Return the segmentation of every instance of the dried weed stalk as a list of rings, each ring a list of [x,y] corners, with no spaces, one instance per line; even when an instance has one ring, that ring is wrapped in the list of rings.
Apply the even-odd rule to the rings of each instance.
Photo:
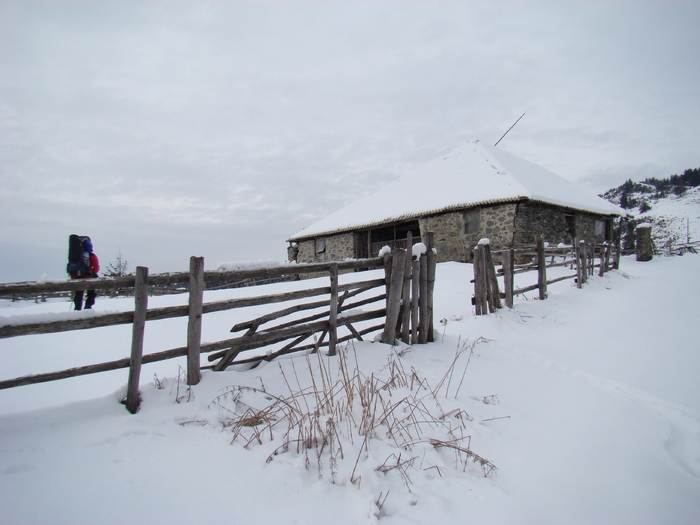
[[[460,408],[445,413],[438,400],[442,388],[446,398],[449,394],[460,357],[467,355],[454,396],[458,395],[475,346],[487,340],[479,339],[471,343],[461,343],[449,368],[434,389],[414,368],[406,369],[398,352],[392,352],[385,367],[378,373],[365,376],[360,370],[354,346],[341,348],[336,358],[329,358],[318,352],[305,357],[305,367],[298,367],[300,360],[291,359],[288,369],[279,364],[287,393],[276,395],[263,387],[232,386],[223,391],[210,405],[219,407],[223,427],[232,432],[232,441],[247,447],[266,444],[272,448],[266,461],[271,462],[278,455],[290,452],[303,456],[306,468],[316,470],[319,479],[326,477],[333,483],[348,481],[359,484],[363,474],[367,475],[367,460],[374,445],[390,445],[392,452],[372,470],[387,475],[397,471],[408,489],[412,484],[410,473],[436,469],[441,477],[446,466],[437,464],[424,468],[415,466],[419,456],[410,452],[422,449],[424,458],[428,450],[448,450],[452,453],[455,468],[466,469],[469,464],[479,465],[485,477],[497,471],[492,463],[471,451],[466,430],[472,418]],[[351,364],[351,350],[355,358]]]

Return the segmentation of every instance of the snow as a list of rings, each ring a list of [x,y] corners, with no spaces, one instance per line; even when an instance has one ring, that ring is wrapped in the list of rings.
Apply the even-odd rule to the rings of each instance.
[[[269,268],[274,268],[288,265],[293,263],[284,261],[280,261],[272,259],[264,259],[262,260],[248,261],[226,262],[219,263],[217,266],[217,271],[232,271],[249,270]]]
[[[471,451],[498,467],[486,478],[477,464],[463,465],[452,451],[419,444],[402,451],[383,433],[371,440],[369,451],[358,455],[362,442],[357,436],[343,444],[345,456],[335,465],[292,451],[268,457],[280,443],[280,435],[245,449],[222,424],[233,405],[213,402],[230,388],[264,389],[281,397],[297,382],[303,390],[322,363],[329,378],[336,378],[341,357],[301,356],[270,363],[248,371],[205,372],[201,382],[189,391],[177,377],[185,358],[142,367],[142,407],[132,416],[117,401],[123,396],[127,370],[0,391],[0,504],[5,524],[227,523],[298,524],[513,523],[619,524],[696,523],[700,510],[700,360],[697,330],[700,257],[690,254],[642,263],[625,256],[620,270],[591,278],[580,290],[567,280],[551,286],[546,301],[518,297],[514,309],[476,318],[472,310],[471,264],[439,263],[435,285],[436,343],[398,348],[368,341],[347,348],[346,360],[366,378],[383,378],[397,365],[439,392],[435,397],[407,386],[385,391],[385,400],[393,403],[422,401],[425,413],[446,414],[444,424],[463,429]],[[3,378],[125,357],[129,350],[131,326],[96,329],[2,340]],[[146,328],[146,353],[183,345],[188,321],[184,318],[149,322]],[[233,324],[251,316],[238,310],[204,316],[204,340],[224,339]],[[323,279],[204,293],[207,301],[256,293],[265,294],[327,282]],[[3,303],[3,316],[49,315],[67,310],[67,301],[40,303]],[[97,310],[123,311],[134,300],[98,298]],[[186,295],[149,298],[151,307],[187,303]],[[444,437],[444,426],[423,426],[423,437]],[[389,468],[399,455],[413,464],[405,469]],[[357,460],[358,483],[348,480]],[[452,377],[436,390],[454,362]],[[521,287],[530,274],[517,274]],[[331,483],[331,468],[336,468],[336,483]]]
[[[637,194],[639,199],[643,199],[652,208],[648,211],[640,214],[638,208],[630,209],[630,214],[644,222],[652,225],[652,234],[656,243],[659,248],[669,243],[676,244],[700,240],[700,187],[689,188],[683,195],[676,195],[672,194],[659,199],[643,194]]]
[[[414,244],[412,248],[412,256],[416,259],[420,259],[421,256],[427,252],[427,247],[424,243],[420,242],[415,244]]]
[[[295,240],[413,218],[423,215],[438,213],[484,204],[511,202],[526,198],[532,200],[607,215],[626,215],[625,210],[595,195],[591,194],[544,168],[502,150],[474,140],[467,142],[449,153],[424,165],[419,166],[413,171],[378,189],[373,193],[346,206],[291,236],[289,240]],[[429,191],[421,191],[428,180],[430,184]]]
[[[378,257],[381,258],[390,253],[391,253],[391,249],[390,246],[386,245],[379,250]]]

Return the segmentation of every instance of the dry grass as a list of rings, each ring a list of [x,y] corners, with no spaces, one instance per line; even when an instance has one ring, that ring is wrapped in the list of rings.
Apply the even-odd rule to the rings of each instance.
[[[374,472],[389,476],[398,474],[409,491],[415,474],[443,476],[446,470],[457,469],[464,471],[475,466],[486,477],[497,471],[495,465],[471,450],[468,428],[472,418],[462,409],[443,411],[440,400],[452,394],[456,399],[475,346],[486,341],[461,342],[452,362],[434,389],[414,368],[407,369],[398,353],[393,350],[382,370],[365,376],[360,369],[354,346],[345,346],[333,359],[319,353],[306,356],[305,361],[290,359],[287,368],[279,366],[287,391],[283,393],[272,393],[266,387],[230,386],[211,403],[221,411],[223,427],[232,432],[232,442],[248,447],[262,445],[270,447],[268,462],[285,453],[301,454],[307,469],[334,483],[362,484],[362,477]]]

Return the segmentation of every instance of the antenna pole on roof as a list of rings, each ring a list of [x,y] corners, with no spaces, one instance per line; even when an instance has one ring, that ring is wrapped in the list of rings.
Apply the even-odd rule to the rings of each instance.
[[[525,111],[515,122],[501,137],[494,145],[495,146],[497,146],[501,141],[525,115]]]

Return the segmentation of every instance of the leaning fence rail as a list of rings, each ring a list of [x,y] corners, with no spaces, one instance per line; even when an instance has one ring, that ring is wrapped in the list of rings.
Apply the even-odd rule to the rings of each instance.
[[[381,257],[338,262],[294,265],[245,270],[204,272],[203,258],[191,257],[190,272],[148,275],[148,268],[138,267],[135,276],[36,283],[0,283],[0,297],[84,290],[133,289],[134,311],[52,321],[0,325],[0,339],[33,334],[45,334],[128,324],[133,325],[130,357],[112,361],[0,381],[0,389],[51,381],[129,367],[126,405],[133,414],[138,410],[138,392],[140,369],[143,364],[187,356],[187,384],[198,384],[202,369],[224,370],[232,364],[269,360],[298,351],[318,351],[320,347],[328,347],[328,354],[333,356],[339,343],[382,330],[382,341],[393,344],[399,336],[406,342],[427,342],[432,340],[428,333],[432,328],[432,290],[435,272],[435,257],[411,257],[402,248]],[[274,294],[236,298],[205,303],[202,295],[207,282],[276,279],[285,276],[291,278],[328,276],[330,285]],[[307,303],[294,304],[233,326],[231,332],[247,332],[237,337],[214,342],[201,343],[201,322],[204,314],[240,308],[311,299],[320,295],[329,298]],[[188,317],[187,346],[143,355],[143,342],[146,322],[184,316]],[[148,308],[148,287],[187,283],[188,305]],[[338,274],[380,268],[385,270],[383,278],[339,283]],[[291,342],[273,351],[260,355],[239,357],[240,353],[291,340]],[[323,311],[305,317],[279,322],[290,315],[314,309]],[[377,288],[386,288],[386,292],[360,299],[356,296]],[[381,324],[357,329],[355,324],[382,318]],[[201,355],[206,353],[210,362],[219,361],[212,365],[201,366]],[[313,343],[302,344],[315,334],[321,334]],[[377,303],[379,307],[367,311],[359,308]],[[345,327],[349,333],[339,337],[338,327]],[[267,328],[272,321],[280,324]]]
[[[474,294],[472,301],[477,316],[495,312],[502,307],[501,299],[505,300],[506,306],[512,309],[515,296],[537,290],[540,301],[547,298],[547,286],[565,280],[574,280],[578,288],[582,287],[590,275],[594,275],[596,268],[601,276],[609,270],[619,268],[620,252],[619,244],[609,243],[591,243],[584,240],[576,240],[573,246],[563,246],[549,247],[541,237],[534,246],[521,249],[509,249],[491,252],[487,239],[482,240],[474,249]],[[515,288],[514,276],[525,272],[537,272],[537,281],[531,285]],[[570,274],[548,279],[546,270],[557,267],[565,267],[571,270]],[[496,255],[501,261],[501,267],[497,270],[493,260]],[[500,291],[499,278],[503,279],[503,292]]]

